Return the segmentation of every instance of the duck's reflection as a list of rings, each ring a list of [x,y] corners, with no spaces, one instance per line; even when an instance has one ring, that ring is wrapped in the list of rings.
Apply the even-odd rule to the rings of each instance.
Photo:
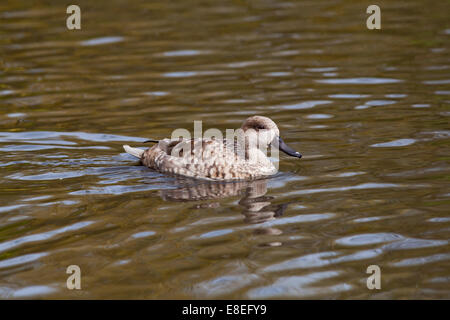
[[[160,191],[161,198],[167,201],[196,201],[217,200],[229,197],[240,196],[241,198],[238,203],[242,210],[245,222],[251,224],[257,224],[266,222],[282,216],[289,203],[279,204],[273,204],[274,197],[266,195],[267,191],[267,179],[260,179],[262,180],[230,182],[202,182],[185,180],[177,181],[182,185],[180,188]],[[280,235],[282,231],[276,228],[270,227],[263,227],[254,230],[256,234]],[[208,202],[202,203],[196,203],[194,208],[216,208],[220,206],[219,202]],[[282,243],[271,243],[268,245],[279,245]]]

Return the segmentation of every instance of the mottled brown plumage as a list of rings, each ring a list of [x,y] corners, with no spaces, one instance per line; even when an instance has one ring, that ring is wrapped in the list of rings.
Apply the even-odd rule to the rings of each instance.
[[[128,146],[124,146],[125,151],[141,159],[144,165],[160,172],[176,174],[196,178],[211,180],[224,180],[251,179],[274,174],[277,170],[266,155],[269,145],[274,142],[278,143],[281,150],[293,156],[302,157],[299,153],[286,146],[279,136],[279,131],[275,123],[270,118],[259,116],[254,116],[247,119],[243,124],[236,140],[208,138],[196,139],[163,139],[146,151]]]

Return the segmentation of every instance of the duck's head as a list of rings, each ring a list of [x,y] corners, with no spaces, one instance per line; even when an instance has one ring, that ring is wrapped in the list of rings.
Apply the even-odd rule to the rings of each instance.
[[[290,156],[301,158],[302,156],[301,154],[290,147],[286,145],[280,136],[280,133],[278,128],[274,121],[267,117],[261,116],[253,116],[246,119],[240,128],[244,131],[245,136],[250,138],[250,140],[258,141],[259,146],[266,147],[270,145],[270,144],[278,148],[285,153]]]

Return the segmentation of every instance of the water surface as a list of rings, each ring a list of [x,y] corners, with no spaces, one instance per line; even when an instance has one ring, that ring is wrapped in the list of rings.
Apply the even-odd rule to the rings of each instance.
[[[253,1],[249,2],[81,1],[82,31],[68,31],[65,25],[66,3],[60,1],[6,2],[0,5],[0,298],[238,298],[401,299],[450,298],[450,211],[449,164],[450,113],[449,6],[448,1],[382,1],[382,30],[369,31],[365,25],[367,3],[359,1]],[[193,129],[193,120],[203,120],[203,128],[237,128],[248,115],[267,115],[278,123],[285,141],[305,156],[300,160],[282,156],[279,173],[270,179],[229,184],[200,182],[163,175],[141,166],[122,150],[123,143],[142,147],[144,139],[168,137],[175,128]],[[66,267],[79,264],[82,272],[82,291],[66,289]],[[375,264],[382,268],[382,290],[367,290],[367,266]]]

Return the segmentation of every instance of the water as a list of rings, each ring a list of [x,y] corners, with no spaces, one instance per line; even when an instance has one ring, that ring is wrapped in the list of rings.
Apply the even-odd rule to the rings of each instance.
[[[424,6],[421,1],[381,1],[382,31],[368,31],[365,26],[367,4],[358,1],[246,2],[227,1],[215,4],[206,2],[128,1],[126,7],[120,1],[78,1],[82,14],[82,31],[68,31],[65,26],[66,3],[37,1],[33,5],[12,1],[0,4],[0,298],[270,298],[397,299],[450,298],[449,83],[449,52],[448,1],[433,1]],[[199,182],[163,175],[144,168],[122,150],[122,143],[138,146],[146,139],[168,137],[175,128],[193,129],[193,120],[203,120],[203,128],[237,128],[248,115],[265,114],[278,123],[285,141],[305,156],[301,160],[282,156],[279,174],[267,180],[227,184]],[[78,264],[82,273],[82,291],[66,289],[66,267]],[[368,265],[381,266],[382,290],[367,290]]]

